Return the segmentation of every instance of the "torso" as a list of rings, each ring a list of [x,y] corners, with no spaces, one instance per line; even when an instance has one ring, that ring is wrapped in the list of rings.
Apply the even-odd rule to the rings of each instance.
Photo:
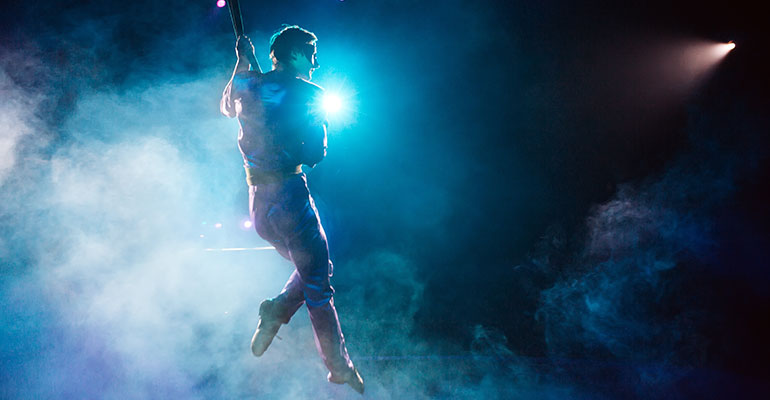
[[[317,129],[323,124],[323,116],[316,110],[315,103],[323,89],[309,82],[281,72],[271,71],[261,76],[251,71],[236,75],[234,82],[234,99],[239,100],[238,117],[241,127],[238,142],[246,168],[255,168],[266,171],[278,171],[294,169],[301,164],[301,149],[303,137],[308,130]]]

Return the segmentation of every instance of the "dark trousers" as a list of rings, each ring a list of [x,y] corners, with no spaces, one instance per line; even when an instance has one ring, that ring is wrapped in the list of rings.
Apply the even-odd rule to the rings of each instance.
[[[273,245],[280,254],[294,264],[295,268],[280,294],[272,299],[278,306],[281,321],[286,324],[303,303],[307,305],[314,333],[317,348],[325,364],[334,376],[347,377],[353,369],[353,365],[349,358],[333,300],[334,291],[330,284],[333,267],[329,257],[327,239],[319,218],[318,213],[308,189],[305,174],[298,174],[280,181],[250,187],[250,203],[251,217],[258,234]]]

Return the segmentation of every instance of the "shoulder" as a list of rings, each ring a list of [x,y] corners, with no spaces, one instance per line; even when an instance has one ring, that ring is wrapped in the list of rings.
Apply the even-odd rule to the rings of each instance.
[[[262,74],[256,71],[242,71],[244,72],[239,72],[235,74],[234,79],[239,80],[257,80],[261,78]]]
[[[301,78],[293,79],[292,86],[294,86],[296,91],[300,99],[304,102],[315,102],[322,98],[324,91],[322,87],[316,84]]]
[[[303,91],[311,95],[323,94],[324,90],[322,87],[314,83],[298,77],[296,78],[294,83]]]
[[[240,91],[247,90],[254,87],[260,83],[262,79],[262,75],[255,71],[243,71],[235,74],[233,78],[233,85],[235,89]]]

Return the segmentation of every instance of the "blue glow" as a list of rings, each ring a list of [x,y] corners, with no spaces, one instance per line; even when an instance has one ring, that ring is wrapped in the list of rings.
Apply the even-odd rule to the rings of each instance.
[[[329,114],[335,114],[342,110],[343,106],[342,99],[335,93],[326,93],[323,98],[322,105],[325,111]]]
[[[329,125],[330,132],[339,132],[355,124],[357,120],[358,110],[358,105],[356,92],[351,86],[345,77],[336,76],[332,73],[323,79],[319,79],[320,85],[325,88],[323,96],[315,100],[319,110],[322,110]]]

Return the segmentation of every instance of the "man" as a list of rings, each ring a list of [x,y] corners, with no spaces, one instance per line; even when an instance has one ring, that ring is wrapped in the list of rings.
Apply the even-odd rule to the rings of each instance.
[[[260,304],[258,326],[251,343],[252,351],[257,358],[265,352],[282,324],[286,324],[303,303],[307,306],[314,332],[317,348],[329,372],[327,378],[330,382],[349,385],[363,395],[364,382],[349,358],[333,300],[333,289],[329,282],[333,267],[329,257],[327,241],[312,198],[308,191],[305,174],[301,170],[301,165],[314,166],[326,156],[326,124],[324,116],[317,109],[317,100],[324,90],[309,82],[315,69],[319,67],[316,58],[316,35],[297,26],[288,26],[276,33],[270,40],[270,55],[274,69],[263,74],[256,62],[253,46],[247,36],[238,37],[236,47],[237,61],[234,73],[223,94],[220,111],[228,117],[237,117],[241,126],[238,142],[244,161],[250,197],[250,213],[257,233],[273,245],[282,256],[293,262],[296,267],[279,295]]]

